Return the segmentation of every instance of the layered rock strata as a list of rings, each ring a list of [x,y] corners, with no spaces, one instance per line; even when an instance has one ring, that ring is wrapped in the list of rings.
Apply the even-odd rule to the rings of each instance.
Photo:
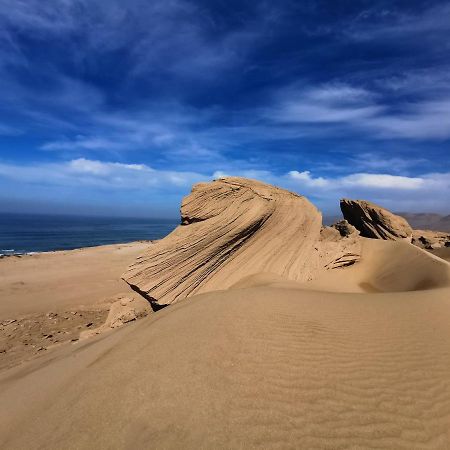
[[[358,200],[342,199],[340,203],[341,210],[345,219],[359,231],[362,237],[389,240],[406,240],[411,241],[413,232],[412,228],[403,217],[396,215],[376,204],[362,200]]]
[[[128,270],[122,277],[130,286],[151,301],[153,305],[166,305],[195,294],[215,290],[228,288],[244,277],[258,273],[272,273],[291,280],[306,281],[315,278],[321,271],[355,262],[359,257],[359,242],[355,239],[339,239],[340,234],[327,236],[322,233],[322,218],[320,212],[304,197],[276,187],[249,179],[231,177],[195,185],[191,193],[183,200],[181,208],[181,225],[165,238],[153,245]]]

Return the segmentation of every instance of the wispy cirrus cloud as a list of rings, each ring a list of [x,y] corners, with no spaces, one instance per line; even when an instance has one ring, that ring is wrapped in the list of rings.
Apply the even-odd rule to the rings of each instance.
[[[290,87],[281,90],[278,95],[278,102],[266,111],[269,118],[283,123],[301,123],[305,124],[324,123],[348,123],[376,116],[384,107],[376,104],[373,99],[374,95],[367,90],[343,84],[327,84],[322,86],[304,88]]]
[[[437,2],[427,7],[414,9],[412,8],[399,8],[395,4],[387,5],[383,8],[379,8],[378,6],[360,11],[348,26],[342,29],[342,33],[349,38],[357,40],[383,40],[417,38],[419,35],[421,39],[435,39],[440,36],[442,32],[450,30],[450,5],[445,2]]]
[[[324,84],[326,85],[301,88],[295,86],[282,89],[277,95],[272,106],[266,109],[265,114],[270,121],[286,124],[296,124],[302,128],[306,134],[308,126],[316,126],[311,132],[317,131],[317,125],[329,125],[328,130],[321,126],[320,131],[327,133],[335,133],[344,127],[356,131],[369,133],[373,138],[392,139],[445,139],[450,138],[450,122],[447,118],[450,112],[450,89],[444,93],[435,94],[426,100],[408,101],[397,103],[394,110],[380,94],[364,89],[344,84]]]

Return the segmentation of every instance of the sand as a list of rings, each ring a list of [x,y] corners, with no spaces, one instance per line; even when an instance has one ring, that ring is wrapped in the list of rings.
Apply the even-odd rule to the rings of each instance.
[[[428,259],[423,267],[441,266],[443,276],[421,290],[399,291],[393,283],[398,271],[393,264],[383,272],[389,280],[382,293],[329,292],[307,289],[291,281],[270,285],[275,280],[261,276],[257,285],[202,294],[168,307],[132,325],[72,346],[59,349],[28,364],[0,373],[0,447],[13,449],[26,448],[68,449],[83,448],[179,448],[188,449],[211,448],[313,448],[330,449],[351,448],[442,449],[450,447],[450,287],[446,280],[450,265],[406,243],[372,241],[364,247],[358,270],[369,274],[378,260],[368,255],[377,247],[391,256],[412,249]],[[339,269],[343,281],[355,271],[356,266]],[[400,273],[399,284],[405,285]]]
[[[9,257],[0,259],[0,320],[25,314],[50,311],[54,308],[68,308],[81,305],[87,306],[97,302],[102,299],[127,289],[120,276],[124,269],[149,247],[149,242],[138,242],[134,243],[110,245],[79,249],[68,251],[49,252],[19,257]]]
[[[432,250],[429,252],[445,260],[450,262],[450,247],[444,247],[438,249]]]
[[[136,243],[103,246],[66,251],[43,253],[18,257],[9,257],[0,259],[0,369],[10,367],[40,355],[58,346],[78,340],[83,333],[98,329],[106,320],[112,303],[134,300],[134,296],[127,285],[120,279],[120,275],[129,264],[152,244],[148,242],[134,242]],[[128,306],[121,306],[123,311]]]

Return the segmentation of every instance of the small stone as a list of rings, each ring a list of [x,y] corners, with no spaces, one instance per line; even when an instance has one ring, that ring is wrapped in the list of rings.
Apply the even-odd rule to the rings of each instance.
[[[359,234],[358,230],[346,220],[344,219],[332,225],[332,227],[339,231],[341,237],[348,237],[353,235],[355,236]]]
[[[5,326],[9,325],[13,323],[17,322],[17,319],[10,319],[12,320],[8,320],[4,322],[2,322],[2,325]]]

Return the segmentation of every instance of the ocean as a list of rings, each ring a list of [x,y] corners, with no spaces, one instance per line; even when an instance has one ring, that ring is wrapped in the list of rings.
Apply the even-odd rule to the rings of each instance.
[[[124,243],[139,240],[149,240],[160,239],[172,231],[180,223],[173,219],[121,218],[91,217],[48,215],[39,215],[0,213],[0,255],[22,254],[26,253],[73,249],[77,248],[119,243]]]

